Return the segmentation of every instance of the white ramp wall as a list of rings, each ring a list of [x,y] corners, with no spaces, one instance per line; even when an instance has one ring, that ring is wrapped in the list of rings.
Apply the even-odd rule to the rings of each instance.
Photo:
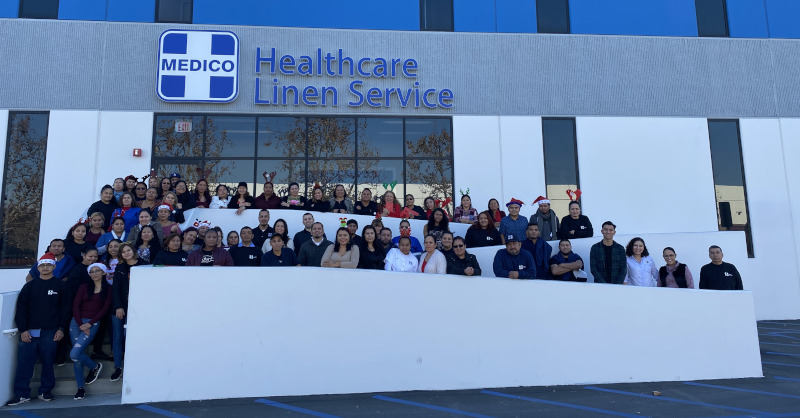
[[[762,376],[752,293],[662,289],[537,281],[311,268],[275,268],[135,267],[132,272],[127,348],[122,400],[129,403],[219,398],[419,390],[434,390],[542,385],[734,378]]]

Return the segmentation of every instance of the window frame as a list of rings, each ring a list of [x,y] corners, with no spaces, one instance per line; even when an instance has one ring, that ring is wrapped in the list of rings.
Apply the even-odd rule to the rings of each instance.
[[[193,24],[194,0],[188,0],[190,5],[189,16],[189,21],[160,20],[159,17],[161,6],[163,0],[156,0],[155,5],[155,10],[154,23],[162,23],[185,24]]]
[[[7,190],[7,184],[6,171],[9,161],[10,155],[9,150],[11,143],[11,135],[12,119],[14,115],[22,114],[26,115],[41,114],[47,115],[48,119],[45,134],[45,139],[49,138],[49,121],[50,111],[9,111],[8,116],[8,121],[6,129],[5,154],[4,159],[2,184],[0,186],[0,222],[0,229],[4,223],[5,207],[5,198]],[[39,238],[41,226],[41,215],[43,204],[43,194],[39,200],[39,205],[38,209],[40,214],[39,230],[35,231],[35,238],[37,251],[34,255],[34,260],[38,258],[38,252]],[[42,174],[42,178],[44,179],[46,172],[47,143],[45,141],[44,148],[44,153],[43,166],[45,169]],[[20,265],[4,265],[0,262],[0,269],[18,269],[27,267]],[[34,265],[26,266],[29,268]],[[1,230],[0,234],[4,234]]]
[[[545,126],[545,121],[551,120],[572,121],[572,135],[574,155],[575,173],[575,177],[577,189],[580,189],[580,170],[578,154],[577,133],[577,125],[575,117],[541,117],[542,141],[542,150],[543,152],[542,157],[545,181],[545,192],[549,184],[547,176],[547,159],[545,134],[544,132]],[[582,206],[582,200],[580,197],[576,201]]]
[[[728,123],[733,122],[736,127],[738,150],[742,184],[747,223],[745,229],[744,228],[748,258],[755,258],[751,218],[751,213],[749,205],[749,200],[747,190],[747,176],[745,172],[744,158],[743,153],[741,137],[740,123],[740,119],[712,118],[708,118],[707,123],[710,129],[710,123],[715,123],[724,122]],[[717,181],[716,177],[717,175],[714,169],[713,150],[711,142],[711,133],[709,128],[709,155],[711,156],[712,176],[712,180],[714,185],[715,197],[714,195],[715,211],[718,222],[718,230],[722,231],[721,219],[719,205],[716,196]]]
[[[569,0],[563,0],[565,8],[566,16],[566,32],[561,32],[543,31],[540,24],[541,20],[540,5],[543,5],[542,1],[553,1],[551,0],[540,0],[536,2],[536,17],[537,33],[563,34],[571,34],[570,8]]]
[[[60,0],[55,0],[56,6],[55,17],[38,18],[39,17],[29,17],[23,16],[24,4],[26,0],[19,0],[18,18],[31,19],[56,20],[60,19],[59,18]],[[30,111],[26,113],[31,113]]]
[[[724,22],[724,35],[706,35],[702,34],[700,29],[701,25],[700,16],[698,12],[700,5],[704,0],[695,0],[695,8],[697,24],[698,33],[698,37],[719,38],[730,38],[730,25],[729,21],[727,4],[727,0],[718,0],[722,2],[722,15]]]
[[[454,17],[454,0],[448,0],[450,4],[450,16],[449,25],[448,29],[443,30],[437,29],[429,29],[427,24],[428,18],[427,20],[428,12],[426,6],[429,1],[437,1],[435,0],[420,0],[420,31],[433,32],[455,32]]]
[[[357,190],[361,186],[367,184],[359,180],[359,161],[375,161],[390,160],[401,161],[403,169],[402,184],[399,179],[394,191],[397,196],[402,185],[402,194],[406,194],[408,176],[406,168],[407,161],[420,160],[426,161],[437,160],[446,161],[450,167],[449,174],[451,181],[450,197],[455,197],[455,172],[453,152],[444,157],[432,157],[428,156],[416,157],[407,155],[406,138],[406,119],[436,119],[447,120],[450,136],[451,150],[454,146],[453,133],[453,120],[451,116],[433,115],[429,116],[415,115],[404,116],[376,115],[307,114],[299,113],[275,114],[249,113],[158,112],[154,114],[152,133],[152,140],[151,167],[158,167],[163,164],[183,164],[199,162],[200,169],[205,169],[207,160],[245,160],[254,162],[253,178],[240,180],[252,184],[251,180],[258,184],[258,166],[260,161],[283,161],[287,160],[304,161],[304,177],[302,182],[295,179],[291,180],[305,185],[301,191],[308,198],[309,187],[313,184],[313,179],[309,179],[309,155],[308,118],[315,118],[324,119],[328,118],[345,119],[352,119],[356,124],[354,144],[355,148],[353,157],[333,157],[325,160],[354,160],[354,186]],[[207,127],[207,118],[216,116],[235,117],[255,117],[254,133],[255,137],[255,146],[253,155],[248,157],[210,157],[206,155]],[[306,130],[305,141],[306,145],[305,156],[301,157],[263,157],[258,155],[259,141],[258,132],[260,118],[273,118],[276,117],[303,118]],[[158,121],[162,117],[202,117],[203,124],[201,156],[183,156],[177,157],[157,155],[157,141]],[[393,117],[402,121],[403,156],[399,157],[374,157],[362,158],[358,156],[358,151],[360,136],[358,125],[358,119],[392,119]],[[373,191],[373,196],[377,198],[378,194]],[[255,191],[254,197],[261,193]]]

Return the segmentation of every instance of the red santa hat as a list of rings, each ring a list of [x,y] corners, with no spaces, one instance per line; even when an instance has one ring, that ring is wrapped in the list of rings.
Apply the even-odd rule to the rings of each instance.
[[[162,203],[162,204],[158,206],[157,211],[159,211],[163,209],[168,209],[171,213],[173,209],[172,209],[171,205],[170,205],[166,203]]]
[[[545,197],[540,195],[541,196],[537,197],[533,204],[549,204],[551,203],[549,199]]]
[[[49,264],[56,265],[56,260],[55,255],[49,252],[47,252],[38,260],[37,267],[38,265]]]
[[[513,198],[505,205],[508,207],[511,205],[516,205],[520,206],[520,207],[524,205],[524,204],[525,203],[520,200]]]

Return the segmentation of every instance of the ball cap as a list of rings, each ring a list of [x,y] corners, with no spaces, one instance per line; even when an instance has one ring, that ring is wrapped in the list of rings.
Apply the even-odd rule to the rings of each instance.
[[[55,265],[56,263],[55,255],[49,252],[47,252],[39,259],[37,265],[50,264]]]
[[[519,238],[515,235],[511,234],[507,234],[509,235],[506,235],[506,243],[513,242],[521,242]]]

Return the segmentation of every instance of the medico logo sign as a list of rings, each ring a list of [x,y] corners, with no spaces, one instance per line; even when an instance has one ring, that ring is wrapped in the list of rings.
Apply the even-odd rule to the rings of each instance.
[[[157,93],[162,100],[170,102],[213,102],[222,103],[234,101],[238,93],[239,78],[238,73],[239,51],[239,39],[234,33],[227,31],[167,30],[159,37],[159,45]]]

